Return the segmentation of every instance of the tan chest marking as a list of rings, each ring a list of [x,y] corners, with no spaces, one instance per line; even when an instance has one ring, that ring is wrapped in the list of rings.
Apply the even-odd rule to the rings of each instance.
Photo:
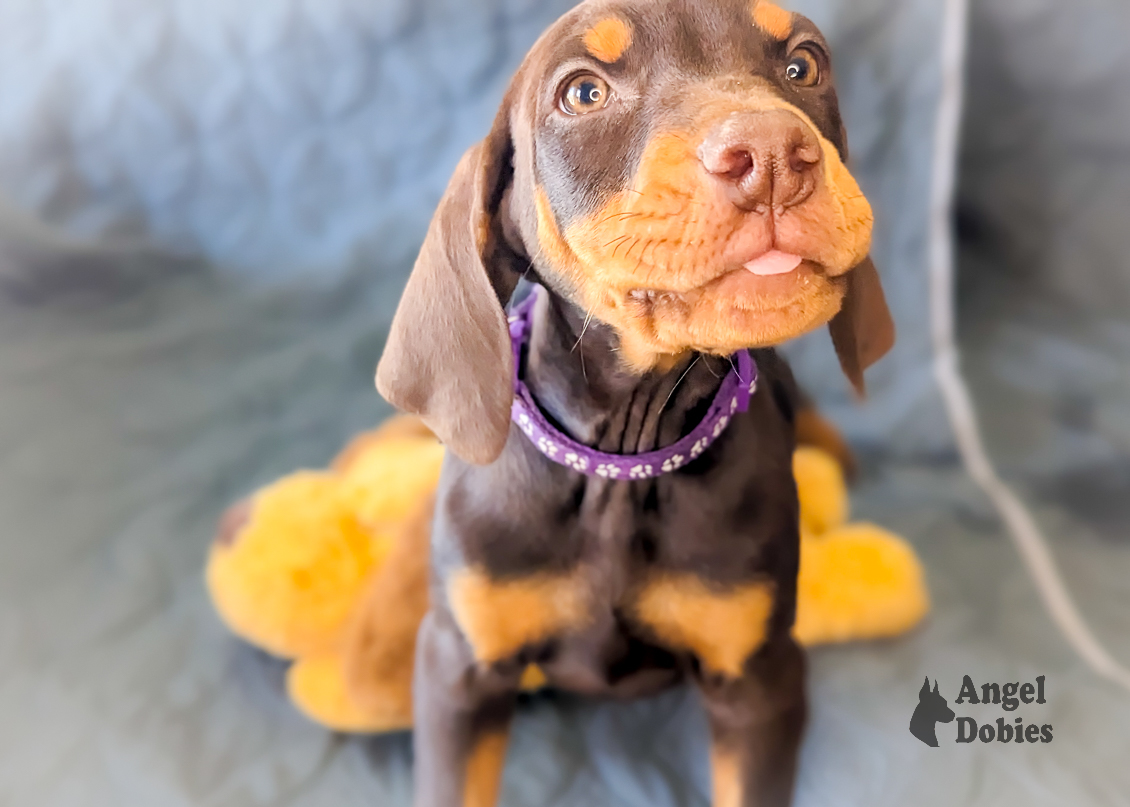
[[[508,741],[508,733],[504,731],[492,731],[478,738],[467,761],[465,769],[463,807],[496,807],[499,795]]]
[[[754,0],[753,11],[753,18],[757,26],[762,30],[777,39],[783,41],[789,38],[793,30],[793,21],[792,14],[778,6],[768,0]]]
[[[645,586],[635,604],[635,616],[655,633],[658,639],[673,648],[691,651],[698,657],[707,670],[736,678],[742,675],[745,662],[764,642],[774,605],[773,587],[771,583],[755,583],[725,590],[718,590],[708,587],[694,575],[662,575],[654,579]]]
[[[583,38],[586,48],[594,57],[607,64],[611,64],[620,60],[632,43],[633,33],[631,26],[624,20],[618,17],[609,17],[601,21],[586,31]]]
[[[590,611],[587,585],[581,573],[559,576],[542,575],[520,580],[493,581],[485,572],[471,569],[458,572],[449,580],[447,587],[449,602],[458,625],[473,648],[477,660],[492,663],[513,657],[524,647],[582,627],[588,622]]]
[[[736,755],[715,747],[711,753],[712,787],[713,792],[712,807],[741,807],[743,793],[740,763]]]

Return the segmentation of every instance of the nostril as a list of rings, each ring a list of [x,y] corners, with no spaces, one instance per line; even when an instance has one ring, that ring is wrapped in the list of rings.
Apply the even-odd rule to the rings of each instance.
[[[821,155],[819,149],[811,146],[806,146],[795,150],[790,156],[789,164],[793,171],[800,173],[807,171],[819,164],[821,160]]]
[[[720,177],[734,181],[740,180],[754,169],[754,158],[750,149],[741,147],[721,149],[704,155],[703,161],[704,165],[709,172]]]
[[[754,159],[752,154],[749,150],[743,149],[734,149],[727,153],[725,162],[727,167],[719,173],[732,180],[739,180],[750,172],[754,166]]]
[[[789,167],[796,173],[804,173],[820,163],[822,158],[822,152],[818,145],[814,144],[797,130],[789,139],[789,145],[787,149]]]

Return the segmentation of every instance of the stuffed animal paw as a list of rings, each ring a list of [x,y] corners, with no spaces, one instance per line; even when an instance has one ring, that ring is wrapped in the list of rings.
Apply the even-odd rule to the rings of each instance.
[[[217,612],[234,634],[274,655],[291,659],[331,650],[339,644],[344,624],[368,577],[392,545],[388,533],[367,529],[355,512],[337,473],[304,471],[286,477],[258,492],[251,500],[237,505],[224,517],[218,537],[211,549],[205,578]]]
[[[803,645],[889,638],[910,630],[923,619],[929,609],[929,599],[922,567],[912,548],[902,539],[871,523],[847,524],[849,502],[841,464],[820,449],[802,446],[794,454],[794,474],[797,482],[801,516],[801,551],[794,635]]]
[[[428,504],[437,485],[443,457],[443,447],[416,418],[397,417],[376,431],[359,436],[335,460],[329,471],[300,471],[264,488],[226,513],[210,552],[205,581],[217,612],[233,634],[278,657],[295,661],[287,674],[289,697],[313,720],[342,731],[375,732],[404,729],[411,725],[410,682],[415,629],[427,608],[426,577],[401,583],[415,589],[390,603],[373,602],[372,588],[392,556],[403,555],[409,543],[403,534],[431,513]],[[350,680],[351,650],[362,644],[373,606],[386,635],[399,623],[403,636],[387,636],[397,652],[392,669],[382,681],[385,691],[375,699],[354,691]],[[426,564],[426,544],[417,550]]]

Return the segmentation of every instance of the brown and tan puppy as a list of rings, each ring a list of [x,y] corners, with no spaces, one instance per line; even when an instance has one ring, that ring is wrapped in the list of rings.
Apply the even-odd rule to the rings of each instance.
[[[799,538],[791,460],[799,396],[789,372],[770,347],[828,323],[846,375],[861,390],[863,370],[889,349],[894,333],[869,253],[872,219],[869,205],[845,165],[847,150],[826,43],[811,22],[761,0],[592,0],[566,15],[539,40],[515,76],[489,136],[463,157],[436,214],[397,314],[377,378],[380,391],[398,407],[419,414],[450,449],[438,492],[431,539],[431,606],[419,632],[414,686],[417,807],[491,806],[496,800],[513,706],[523,671],[536,662],[554,686],[597,695],[639,696],[688,678],[700,687],[710,719],[715,806],[787,805],[805,716],[803,655],[792,639]],[[543,411],[563,432],[600,451],[630,455],[670,445],[697,425],[737,350],[754,349],[762,380],[751,405],[707,452],[675,472],[650,481],[616,481],[585,476],[547,460],[511,422],[513,360],[504,308],[523,275],[545,286],[521,373]]]

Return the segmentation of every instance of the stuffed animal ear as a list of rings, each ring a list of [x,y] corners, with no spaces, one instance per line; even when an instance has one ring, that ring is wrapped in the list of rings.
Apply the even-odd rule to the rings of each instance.
[[[887,353],[895,342],[895,326],[886,303],[879,276],[870,256],[848,273],[847,288],[841,309],[828,326],[842,370],[859,395],[865,395],[864,371]]]
[[[490,464],[501,454],[508,436],[513,395],[511,344],[504,309],[520,277],[520,258],[507,244],[500,219],[504,196],[513,176],[513,149],[508,102],[504,102],[489,136],[463,156],[437,209],[394,318],[375,381],[381,394],[399,409],[416,414],[458,457],[476,464]]]

